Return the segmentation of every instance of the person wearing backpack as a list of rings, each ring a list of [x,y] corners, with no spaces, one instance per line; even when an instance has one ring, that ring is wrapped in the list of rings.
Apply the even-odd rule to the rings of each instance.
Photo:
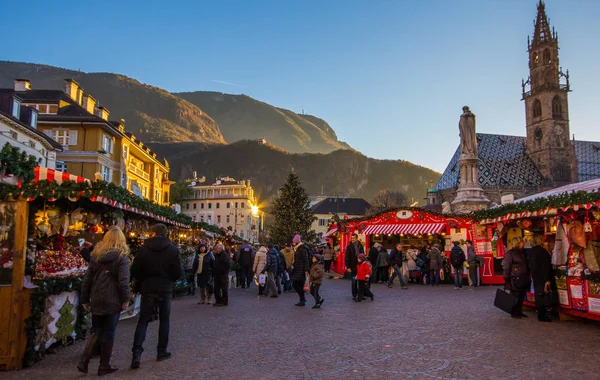
[[[80,372],[88,373],[88,365],[96,347],[100,345],[100,364],[98,370],[98,376],[102,376],[116,371],[119,368],[110,366],[110,361],[113,349],[116,329],[120,317],[120,313],[128,307],[131,295],[129,282],[130,278],[129,249],[125,236],[118,226],[112,226],[92,252],[90,264],[83,280],[80,296],[80,302],[85,310],[92,313],[92,325],[91,332],[77,367]]]
[[[460,242],[454,240],[453,244],[453,248],[451,249],[450,258],[451,263],[454,270],[454,280],[455,290],[462,288],[463,276],[464,271],[463,267],[466,260],[466,256],[463,250],[460,246]]]
[[[272,298],[277,298],[278,296],[276,282],[276,278],[279,268],[279,255],[277,251],[272,244],[268,244],[269,250],[267,254],[267,261],[262,273],[267,273],[267,281],[264,293],[266,296],[270,296]]]

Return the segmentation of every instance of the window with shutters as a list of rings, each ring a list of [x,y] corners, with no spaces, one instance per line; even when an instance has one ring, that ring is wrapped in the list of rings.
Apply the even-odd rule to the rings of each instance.
[[[113,151],[113,142],[111,137],[107,135],[103,135],[102,138],[102,149],[107,153],[112,153]]]
[[[64,146],[70,145],[70,131],[67,129],[57,129],[53,130],[53,139],[60,144]]]
[[[110,182],[111,178],[111,171],[109,167],[105,165],[102,165],[101,168],[101,174],[104,181],[109,182]]]

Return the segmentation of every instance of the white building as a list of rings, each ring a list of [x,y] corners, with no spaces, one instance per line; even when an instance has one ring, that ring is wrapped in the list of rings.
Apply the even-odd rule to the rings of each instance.
[[[62,151],[62,146],[43,133],[37,130],[38,110],[22,105],[22,100],[19,96],[12,93],[6,93],[0,92],[0,148],[7,143],[39,159],[40,161],[39,166],[55,169],[56,163],[56,151]],[[23,86],[29,86],[29,82],[17,80],[16,85]]]
[[[194,222],[204,222],[231,230],[235,235],[252,242],[257,242],[260,225],[260,211],[249,180],[237,181],[233,178],[225,177],[219,178],[213,183],[207,182],[205,177],[193,179],[190,185],[192,192],[191,196],[180,201],[182,213],[191,217]]]

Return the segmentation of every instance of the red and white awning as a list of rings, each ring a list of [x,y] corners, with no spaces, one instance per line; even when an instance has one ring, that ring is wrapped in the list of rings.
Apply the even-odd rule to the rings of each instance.
[[[422,234],[436,234],[442,232],[447,224],[444,223],[425,223],[421,224],[396,224],[374,225],[368,226],[363,230],[363,234],[367,235],[376,234],[391,234],[395,235],[406,234],[411,234],[415,235]]]
[[[59,184],[61,184],[65,181],[70,180],[79,183],[87,182],[90,183],[89,179],[64,172],[57,171],[52,169],[37,166],[34,170],[35,175],[34,182],[37,182],[41,180],[47,180],[50,182],[55,181]]]
[[[324,234],[322,238],[326,238],[330,236],[336,232],[337,232],[338,229],[336,228],[334,228],[328,231],[328,232]]]

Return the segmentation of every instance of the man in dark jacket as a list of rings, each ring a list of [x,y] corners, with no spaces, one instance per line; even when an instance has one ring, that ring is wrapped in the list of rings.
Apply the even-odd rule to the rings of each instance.
[[[213,306],[223,307],[228,305],[228,287],[229,277],[228,277],[231,265],[229,254],[226,252],[222,244],[217,244],[215,247],[214,281],[215,303]]]
[[[458,241],[454,241],[453,244],[454,245],[450,253],[450,259],[454,272],[454,279],[455,289],[461,289],[462,287],[464,268],[463,270],[464,263],[466,260],[465,254]]]
[[[250,244],[246,243],[241,245],[238,252],[238,263],[241,268],[241,284],[242,288],[250,287],[252,280],[252,270],[254,251],[253,247]]]
[[[370,276],[369,282],[372,283],[376,282],[376,277],[375,272],[377,267],[377,263],[379,252],[378,248],[380,245],[379,243],[375,243],[369,250],[368,255],[368,259],[371,264],[371,266],[373,269],[374,275]]]
[[[356,278],[358,259],[357,261],[358,254],[364,254],[364,248],[358,239],[358,234],[352,234],[350,244],[346,247],[345,261],[346,271],[351,275],[352,283],[352,296],[354,301],[357,297],[358,291]]]
[[[309,249],[302,241],[300,235],[296,235],[293,239],[294,249],[294,258],[293,267],[291,271],[291,279],[293,282],[293,286],[299,297],[299,302],[294,306],[305,306],[306,301],[304,288],[306,280],[310,270],[310,253]]]
[[[148,324],[152,319],[154,307],[157,306],[159,311],[159,332],[157,350],[157,361],[169,359],[171,353],[167,352],[172,294],[175,281],[179,280],[183,273],[182,263],[179,250],[168,238],[168,228],[161,223],[153,225],[150,230],[152,237],[144,241],[144,245],[139,248],[131,268],[131,277],[137,282],[141,296],[140,315],[135,333],[132,351],[133,355],[131,369],[139,368],[141,355],[143,351],[143,345],[145,338]]]
[[[401,289],[408,289],[408,288],[404,280],[404,276],[402,274],[402,269],[401,269],[404,264],[405,256],[402,249],[403,248],[402,244],[398,243],[394,249],[390,253],[389,260],[389,264],[393,269],[393,274],[387,282],[387,287],[392,289],[394,277],[398,276],[401,285]]]

